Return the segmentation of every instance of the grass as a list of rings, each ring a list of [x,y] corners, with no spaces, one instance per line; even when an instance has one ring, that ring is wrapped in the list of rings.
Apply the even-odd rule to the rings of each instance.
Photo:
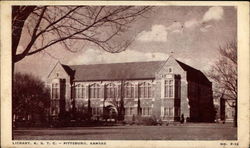
[[[13,137],[14,140],[237,140],[237,128],[232,127],[232,125],[221,124],[217,124],[185,124],[184,125],[180,124],[167,126],[138,126],[134,125],[130,126],[129,125],[123,126],[112,126],[104,127],[106,126],[98,127],[76,127],[54,128],[40,128],[18,129],[14,130]]]

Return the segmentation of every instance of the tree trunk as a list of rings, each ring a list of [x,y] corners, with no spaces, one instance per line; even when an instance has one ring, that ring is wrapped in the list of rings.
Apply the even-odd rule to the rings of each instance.
[[[16,55],[17,48],[19,44],[20,39],[22,34],[22,30],[25,22],[29,16],[33,11],[36,7],[37,6],[25,6],[22,8],[19,7],[21,6],[13,6],[12,9],[12,62],[15,63],[24,58],[18,57]]]
[[[237,101],[236,99],[235,105],[234,109],[235,108],[234,122],[234,127],[237,127],[237,115],[238,111],[237,106]]]
[[[12,105],[11,103],[12,108],[11,106],[12,110],[12,121],[11,119],[12,125],[12,136],[13,134],[13,128],[15,127],[15,123],[13,119],[15,114],[14,111],[14,110],[13,106],[14,108],[13,103],[13,98],[11,98],[12,100]],[[12,83],[11,81],[12,85],[12,92],[13,90],[14,86],[13,88],[14,84],[14,79],[13,81],[14,77],[14,65],[15,67],[14,62],[12,62],[12,72],[11,70],[12,76]]]

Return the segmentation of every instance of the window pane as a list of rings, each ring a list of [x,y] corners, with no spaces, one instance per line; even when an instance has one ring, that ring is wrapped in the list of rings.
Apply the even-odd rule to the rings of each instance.
[[[134,88],[135,87],[131,86],[131,98],[134,98]]]
[[[172,118],[173,114],[173,108],[169,108],[170,115]]]
[[[140,96],[140,98],[145,98],[145,83],[142,83],[139,88]]]
[[[165,97],[168,97],[168,87],[167,80],[165,80],[164,93]]]
[[[165,92],[164,93],[165,97],[173,97],[174,95],[174,89],[173,82],[175,81],[171,80],[165,80],[164,84],[165,86],[164,85],[164,90]]]
[[[95,84],[91,86],[90,87],[90,98],[100,98],[100,85],[96,84]]]
[[[53,85],[52,83],[52,98],[55,99],[59,98],[59,87],[58,83],[54,83]]]
[[[134,96],[134,85],[130,83],[127,83],[125,86],[125,92],[124,90],[125,94],[125,98],[133,98]]]
[[[85,88],[86,87],[82,86],[82,98],[85,98]]]
[[[107,98],[116,98],[118,88],[117,90],[117,86],[111,83],[107,85],[106,90],[106,94]]]
[[[130,115],[134,114],[133,113],[133,108],[131,106],[130,111]]]
[[[169,86],[169,97],[173,97],[173,86]]]
[[[81,98],[81,89],[79,85],[78,90],[78,98]]]
[[[148,97],[151,98],[152,96],[151,89],[151,85],[148,89]]]

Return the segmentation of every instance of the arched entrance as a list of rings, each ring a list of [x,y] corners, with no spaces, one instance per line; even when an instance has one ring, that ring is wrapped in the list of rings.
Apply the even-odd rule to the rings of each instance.
[[[103,113],[104,115],[104,119],[107,121],[115,121],[115,122],[117,121],[118,113],[117,107],[113,104],[109,102],[105,102],[104,105],[104,109],[103,107],[104,111]]]

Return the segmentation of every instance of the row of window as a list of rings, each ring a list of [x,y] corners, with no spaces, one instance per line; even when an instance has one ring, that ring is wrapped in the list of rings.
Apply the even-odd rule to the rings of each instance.
[[[163,109],[162,107],[161,115],[165,117],[173,117],[174,115],[174,108],[172,107],[166,108],[168,107],[164,107]],[[129,115],[129,116],[137,114],[137,108],[135,107],[129,107],[125,108],[125,115]],[[142,116],[148,116],[152,115],[152,108],[150,107],[143,107],[142,110]],[[102,115],[103,108],[101,107],[96,107],[92,108],[92,115]],[[59,112],[59,108],[57,106],[53,106],[51,109],[51,114],[53,115],[57,115]],[[176,112],[176,116],[179,116],[179,110],[177,107]],[[233,112],[232,115],[234,115]]]
[[[137,107],[126,107],[125,110],[125,115],[132,116],[132,115],[136,115],[137,113]],[[142,116],[148,116],[152,115],[152,107],[143,107],[141,108],[142,110],[141,111],[143,112],[141,112]]]
[[[137,114],[137,108],[135,107],[128,107],[126,108],[125,109],[125,115],[133,115]],[[152,107],[143,107],[142,110],[142,115],[144,116],[148,116],[152,115]],[[92,110],[92,115],[102,115],[103,108],[101,107],[93,107]]]
[[[179,116],[180,112],[179,108],[169,107],[162,107],[161,110],[161,116],[166,117],[173,117],[175,113],[175,116]],[[57,101],[52,101],[51,104],[51,114],[54,115],[58,114],[59,112],[59,105]],[[129,115],[129,116],[137,114],[137,107],[126,107],[125,110],[125,115]],[[152,107],[142,107],[141,110],[141,114],[144,116],[148,116],[152,115]],[[102,115],[103,111],[103,108],[101,107],[93,107],[92,110],[92,115]]]
[[[162,107],[161,110],[161,116],[166,117],[173,117],[175,114],[175,116],[179,116],[179,108],[169,107]],[[152,107],[142,107],[141,114],[144,116],[148,116],[152,115]],[[125,109],[125,115],[132,115],[137,114],[137,108],[135,107],[128,107],[126,108]],[[174,110],[175,108],[175,112]]]
[[[139,94],[140,99],[141,98],[152,98],[153,96],[153,91],[152,84],[145,82],[143,82],[137,86],[131,83],[126,83],[124,87],[124,97],[127,98],[137,98]],[[118,98],[121,91],[121,85],[116,85],[112,83],[105,85],[106,94],[106,98]],[[169,98],[175,97],[174,96],[174,80],[172,79],[168,79],[164,81],[164,97]],[[100,85],[96,83],[90,86],[89,87],[89,94],[90,98],[102,98],[102,94],[105,92],[101,92],[101,85]],[[73,93],[75,98],[87,98],[87,93],[88,89],[86,86],[82,85],[76,85]],[[59,84],[57,83],[53,83],[52,86],[52,98],[55,99],[59,98]]]
[[[139,97],[142,98],[150,98],[153,96],[152,93],[152,84],[144,82],[144,83],[139,84],[139,86],[137,89],[136,86],[130,83],[127,83],[124,87],[124,97],[127,98],[137,98],[138,93],[139,95]],[[105,85],[106,95],[106,97],[109,98],[117,98],[119,95],[121,91],[120,85],[116,85],[112,83]],[[101,87],[100,85],[95,83],[89,87],[90,91],[90,98],[101,98]],[[78,98],[86,98],[86,92],[87,90],[85,86],[83,85],[77,85],[75,88],[75,97]]]

